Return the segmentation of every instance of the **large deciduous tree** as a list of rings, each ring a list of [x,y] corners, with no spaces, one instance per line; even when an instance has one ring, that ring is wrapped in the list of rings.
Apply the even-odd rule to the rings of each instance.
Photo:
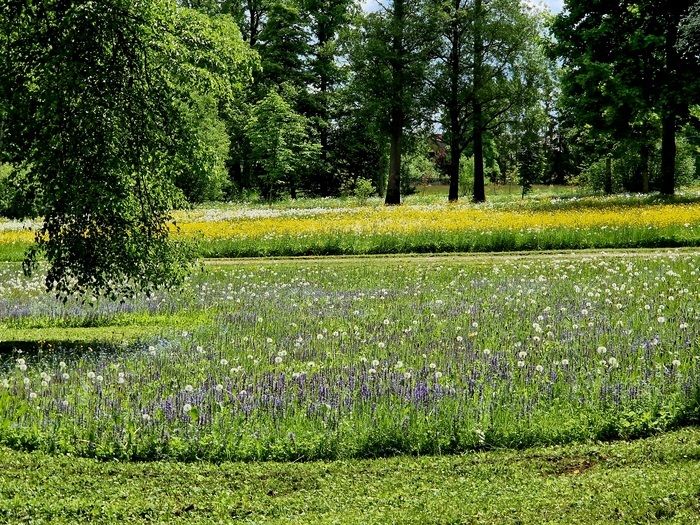
[[[670,195],[674,193],[676,166],[676,134],[690,115],[689,108],[700,99],[700,66],[696,56],[681,49],[684,41],[683,23],[697,8],[692,1],[639,1],[601,2],[594,0],[567,0],[565,10],[555,21],[554,31],[558,41],[557,50],[565,66],[563,89],[570,109],[580,123],[599,131],[598,135],[607,135],[609,141],[634,140],[642,145],[652,143],[660,134],[662,147],[661,158],[661,192]]]
[[[232,21],[210,19],[167,0],[101,0],[46,0],[39,2],[7,0],[0,5],[0,99],[6,109],[3,151],[14,164],[23,165],[44,190],[40,210],[44,220],[25,266],[30,271],[41,253],[48,262],[46,286],[58,294],[105,294],[116,298],[176,282],[183,277],[187,254],[169,238],[171,209],[181,198],[174,181],[194,164],[208,170],[219,158],[220,148],[207,149],[205,135],[198,134],[203,107],[207,118],[230,103],[235,91],[231,84],[243,83],[249,74],[251,55]]]
[[[401,201],[401,163],[406,129],[417,120],[424,102],[425,80],[433,34],[429,23],[424,14],[424,2],[420,0],[393,0],[378,11],[367,16],[362,31],[362,38],[358,40],[353,59],[353,66],[356,70],[355,85],[365,92],[365,100],[371,99],[383,129],[389,137],[390,161],[385,203],[389,205],[398,205]]]
[[[449,174],[450,178],[449,201],[458,200],[460,163],[462,153],[468,148],[472,148],[474,159],[474,180],[473,197],[476,202],[485,201],[484,180],[485,164],[484,155],[485,139],[528,107],[541,102],[539,89],[547,75],[547,65],[543,50],[541,14],[529,8],[519,0],[442,0],[434,3],[432,15],[439,20],[440,34],[431,77],[432,99],[438,103],[450,150]]]

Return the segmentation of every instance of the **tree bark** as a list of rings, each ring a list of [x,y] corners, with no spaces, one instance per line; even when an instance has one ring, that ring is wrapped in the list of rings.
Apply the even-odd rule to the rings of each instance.
[[[330,66],[328,58],[324,54],[324,49],[330,40],[330,35],[327,26],[324,22],[319,22],[317,34],[319,51],[317,58],[319,65],[319,94],[320,100],[319,115],[320,123],[319,127],[320,143],[321,148],[320,153],[321,164],[320,169],[320,175],[321,179],[320,183],[322,196],[329,196],[331,183],[330,179],[331,175],[331,171],[328,164],[329,142],[329,131],[328,127],[329,113],[328,103],[329,79],[328,70]]]
[[[472,102],[473,106],[473,137],[474,159],[474,177],[473,202],[480,203],[486,201],[485,191],[484,168],[483,135],[483,110],[481,102],[481,84],[483,73],[483,59],[484,47],[483,36],[481,30],[481,23],[483,15],[483,7],[482,0],[475,0],[474,9],[474,48],[473,61],[474,73],[473,98]]]
[[[612,158],[609,154],[606,158],[605,172],[604,189],[605,194],[608,195],[612,194],[613,190],[612,164]]]
[[[449,60],[450,72],[449,116],[450,122],[450,161],[449,168],[450,184],[448,198],[449,203],[458,201],[459,195],[459,177],[461,157],[461,132],[459,103],[460,45],[461,46],[459,28],[458,17],[460,6],[460,0],[454,0],[453,9],[454,18],[452,23],[451,47]]]
[[[390,118],[390,157],[389,174],[385,201],[385,205],[399,205],[401,201],[401,187],[400,180],[402,148],[402,141],[405,122],[405,114],[403,104],[403,94],[404,58],[403,27],[405,23],[405,5],[404,0],[395,0],[392,24],[392,56],[391,60],[392,80],[392,104]]]

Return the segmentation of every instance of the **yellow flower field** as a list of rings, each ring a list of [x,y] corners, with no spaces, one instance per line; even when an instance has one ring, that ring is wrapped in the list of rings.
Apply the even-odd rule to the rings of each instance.
[[[664,205],[557,211],[530,211],[498,210],[461,206],[382,207],[364,208],[304,216],[282,216],[203,221],[184,213],[179,214],[181,234],[186,237],[201,236],[207,239],[250,239],[282,236],[287,237],[315,235],[352,234],[366,235],[374,233],[391,234],[412,234],[421,232],[498,231],[537,231],[554,228],[579,229],[634,227],[657,228],[700,224],[700,204]]]

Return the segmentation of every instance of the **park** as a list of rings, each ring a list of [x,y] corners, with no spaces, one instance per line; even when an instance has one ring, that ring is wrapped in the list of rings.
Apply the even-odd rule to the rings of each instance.
[[[488,0],[393,0],[381,3],[346,0],[41,0],[0,2],[0,522],[10,524],[225,523],[382,524],[697,523],[700,519],[700,3]]]

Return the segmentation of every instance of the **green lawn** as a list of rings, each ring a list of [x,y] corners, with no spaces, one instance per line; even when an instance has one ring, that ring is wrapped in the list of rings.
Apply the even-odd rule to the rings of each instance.
[[[568,523],[585,524],[618,523],[698,523],[700,519],[700,429],[692,428],[634,442],[531,449],[523,452],[494,451],[447,457],[403,457],[373,460],[302,463],[179,463],[173,462],[131,463],[109,462],[0,449],[0,521],[7,524],[78,523],[199,523],[316,523],[517,524]]]

